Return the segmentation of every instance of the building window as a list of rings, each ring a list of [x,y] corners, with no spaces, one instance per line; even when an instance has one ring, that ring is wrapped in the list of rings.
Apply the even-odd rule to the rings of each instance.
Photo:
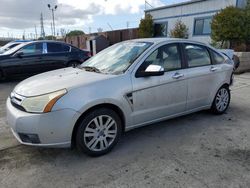
[[[156,37],[167,36],[168,28],[168,23],[166,22],[164,23],[158,23],[154,24],[154,36]]]
[[[210,17],[208,18],[196,18],[194,21],[194,35],[210,35],[211,33],[211,24],[212,18]]]

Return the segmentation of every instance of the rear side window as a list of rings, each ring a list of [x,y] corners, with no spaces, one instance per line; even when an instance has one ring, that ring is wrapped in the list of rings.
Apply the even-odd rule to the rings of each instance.
[[[69,52],[70,51],[70,47],[67,45],[62,44],[62,51],[65,52]]]
[[[220,64],[224,63],[225,60],[224,57],[217,53],[218,52],[211,51],[214,61],[214,64]]]
[[[70,48],[69,46],[63,44],[57,43],[47,43],[47,49],[48,53],[54,53],[65,52],[69,52]]]
[[[184,46],[187,58],[188,63],[188,67],[197,67],[202,66],[211,65],[211,61],[210,56],[208,50],[204,47],[199,45],[191,44],[185,44]]]
[[[80,51],[80,50],[74,47],[72,47],[71,51],[77,53],[81,52]]]

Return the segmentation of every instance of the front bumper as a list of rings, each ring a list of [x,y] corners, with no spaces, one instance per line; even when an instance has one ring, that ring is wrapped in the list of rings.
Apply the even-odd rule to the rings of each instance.
[[[24,112],[14,107],[11,103],[9,97],[6,104],[7,110],[7,122],[11,129],[13,134],[16,138],[21,144],[37,146],[46,147],[71,147],[71,138],[73,129],[76,122],[80,115],[79,113],[71,109],[65,109],[41,114],[37,114]],[[27,139],[23,139],[22,135],[37,135],[39,142],[31,142]]]

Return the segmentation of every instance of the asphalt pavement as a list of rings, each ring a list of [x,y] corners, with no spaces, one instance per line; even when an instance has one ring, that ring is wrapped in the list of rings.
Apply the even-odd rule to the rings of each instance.
[[[48,149],[24,146],[17,143],[6,124],[5,113],[5,102],[7,97],[18,81],[0,83],[0,187],[9,188],[17,187],[21,188],[46,187],[73,187],[71,188],[86,187],[144,187],[186,187],[199,188],[203,187],[224,188],[250,187],[250,73],[236,75],[234,85],[231,89],[232,93],[231,105],[226,114],[218,116],[205,111],[200,112],[129,131],[123,135],[121,140],[112,152],[104,156],[93,158],[87,156],[74,150],[68,149]]]

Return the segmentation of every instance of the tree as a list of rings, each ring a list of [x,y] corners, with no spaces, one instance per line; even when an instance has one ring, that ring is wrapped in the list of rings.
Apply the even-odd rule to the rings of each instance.
[[[68,37],[72,36],[76,36],[85,34],[83,31],[79,30],[72,30],[74,31],[70,31],[69,34],[68,32],[66,36]]]
[[[170,32],[170,37],[175,38],[188,38],[188,34],[189,36],[188,31],[189,29],[188,28],[181,20],[177,20],[177,22],[176,22],[174,27]]]
[[[151,15],[150,14],[146,14],[145,17],[145,18],[140,20],[139,29],[139,37],[142,38],[147,38],[152,37],[154,32],[153,25],[153,20]]]
[[[245,18],[245,22],[244,26],[245,24],[245,29],[246,33],[245,34],[246,38],[245,39],[247,43],[250,43],[250,0],[247,0],[247,4],[245,10],[244,8]]]
[[[212,20],[211,27],[212,31],[211,36],[212,40],[216,42],[222,42],[222,44],[227,41],[229,42],[230,48],[232,48],[233,43],[237,42],[241,42],[245,40],[246,38],[247,33],[245,29],[245,20],[246,20],[244,11],[241,9],[234,7],[231,6],[224,9],[220,12],[215,15]]]
[[[56,40],[56,37],[51,35],[47,35],[49,36],[45,36],[45,40]]]

